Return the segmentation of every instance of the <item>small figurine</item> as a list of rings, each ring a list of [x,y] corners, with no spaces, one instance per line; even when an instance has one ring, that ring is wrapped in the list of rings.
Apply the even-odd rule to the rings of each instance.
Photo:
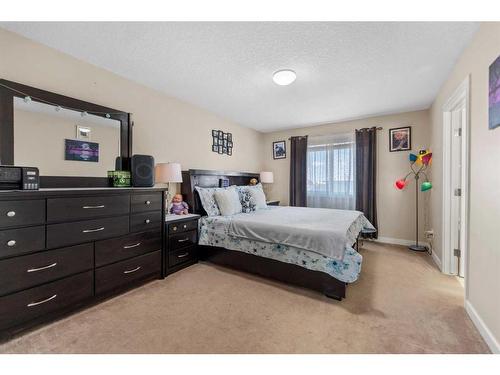
[[[249,185],[250,185],[252,186],[257,184],[258,182],[258,180],[254,178],[252,178],[251,180],[250,178]]]
[[[172,205],[170,209],[170,213],[172,214],[179,215],[184,215],[188,214],[188,209],[189,207],[187,203],[183,201],[183,198],[181,194],[175,194],[172,200]]]

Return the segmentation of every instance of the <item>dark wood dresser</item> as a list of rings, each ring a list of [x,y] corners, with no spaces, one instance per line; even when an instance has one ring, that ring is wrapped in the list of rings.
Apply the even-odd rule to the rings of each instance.
[[[165,268],[168,275],[195,263],[198,261],[197,247],[198,239],[198,221],[201,215],[192,214],[187,215],[167,215],[165,222],[165,247],[166,251],[165,264]]]
[[[0,337],[4,337],[40,323],[48,321],[84,305],[93,303],[148,280],[165,276],[163,246],[164,189],[154,188],[97,188],[93,189],[44,189],[37,191],[0,191]]]

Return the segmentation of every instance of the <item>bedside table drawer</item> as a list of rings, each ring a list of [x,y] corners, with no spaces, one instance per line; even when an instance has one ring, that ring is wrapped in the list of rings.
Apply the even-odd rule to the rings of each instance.
[[[183,263],[184,263],[195,260],[196,258],[196,246],[190,246],[192,247],[188,247],[177,250],[169,253],[169,257],[168,261],[169,263],[169,267],[174,267]]]
[[[168,232],[170,235],[174,234],[188,231],[193,230],[198,228],[198,220],[191,220],[187,221],[176,223],[169,224],[169,228]]]
[[[184,247],[191,246],[195,245],[197,242],[197,233],[196,229],[191,231],[177,234],[169,236],[169,251],[173,251]]]

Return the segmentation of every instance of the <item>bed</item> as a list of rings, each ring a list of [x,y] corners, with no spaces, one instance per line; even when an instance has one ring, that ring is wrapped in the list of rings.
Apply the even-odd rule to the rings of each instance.
[[[182,192],[193,213],[202,215],[199,224],[199,239],[200,259],[287,283],[319,291],[331,298],[340,300],[346,296],[346,285],[356,281],[361,271],[362,257],[353,247],[362,228],[373,228],[363,215],[355,211],[272,206],[249,213],[243,213],[230,216],[207,216],[195,187],[218,187],[222,181],[226,181],[231,185],[246,186],[251,178],[258,178],[257,174],[250,173],[198,170],[183,171]]]

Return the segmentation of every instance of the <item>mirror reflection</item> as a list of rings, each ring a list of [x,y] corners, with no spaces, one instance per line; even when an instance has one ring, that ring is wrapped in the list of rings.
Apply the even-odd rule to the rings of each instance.
[[[64,176],[107,177],[107,171],[115,169],[115,158],[120,155],[120,121],[90,114],[82,114],[81,112],[57,107],[34,101],[26,101],[22,98],[15,97],[14,102],[14,164],[18,166],[31,166],[38,167],[41,175]]]

